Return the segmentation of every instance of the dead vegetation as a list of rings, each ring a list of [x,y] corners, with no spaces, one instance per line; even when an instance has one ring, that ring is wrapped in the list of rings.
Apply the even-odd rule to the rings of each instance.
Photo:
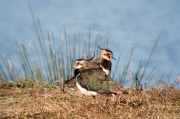
[[[60,86],[54,85],[50,85],[46,83],[31,82],[33,85],[27,85],[22,87],[12,86],[7,85],[4,81],[4,83],[1,82],[0,95],[0,114],[1,118],[11,119],[18,118],[20,119],[25,118],[31,118],[31,119],[35,118],[39,119],[44,118],[51,119],[49,118],[70,119],[92,119],[96,118],[103,119],[138,118],[165,118],[169,119],[172,118],[176,119],[180,117],[180,90],[176,90],[172,88],[168,88],[162,89],[163,88],[152,89],[140,91],[141,90],[123,89],[120,94],[114,97],[110,96],[102,95],[97,96],[95,100],[92,97],[82,96],[80,92],[76,88],[71,88],[65,87],[63,92]]]

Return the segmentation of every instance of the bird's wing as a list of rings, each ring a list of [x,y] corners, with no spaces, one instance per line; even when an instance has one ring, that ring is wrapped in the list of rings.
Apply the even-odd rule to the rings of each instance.
[[[80,73],[80,74],[77,78],[78,83],[84,88],[86,88],[86,89],[91,91],[95,91],[99,93],[113,93],[117,94],[119,90],[119,89],[116,82],[114,81],[115,80],[106,75],[105,74],[102,70],[92,69],[90,70],[84,71]]]
[[[76,77],[74,76],[68,80],[64,81],[64,84],[69,84],[73,85],[76,84]]]

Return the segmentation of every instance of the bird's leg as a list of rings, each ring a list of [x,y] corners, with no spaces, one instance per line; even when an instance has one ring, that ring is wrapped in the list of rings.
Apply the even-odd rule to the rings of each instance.
[[[108,95],[106,95],[106,99],[105,104],[106,106],[110,100]]]
[[[115,101],[116,95],[115,94],[111,94],[110,96],[109,94],[106,100],[105,104],[108,104],[110,102],[114,102]]]
[[[112,98],[111,96],[111,99],[114,103],[116,95],[115,94],[111,94]]]
[[[96,104],[96,96],[91,96],[93,97],[93,101],[92,104]]]
[[[81,93],[80,97],[82,98],[83,97],[83,93]]]
[[[97,104],[95,105],[99,104],[98,97],[99,96],[92,96],[93,98],[93,103],[91,104]]]

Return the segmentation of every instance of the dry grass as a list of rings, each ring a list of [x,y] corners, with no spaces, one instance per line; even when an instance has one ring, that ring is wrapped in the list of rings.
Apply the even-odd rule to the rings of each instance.
[[[63,92],[59,86],[51,86],[44,84],[33,83],[33,87],[27,87],[23,88],[13,87],[4,86],[0,88],[0,114],[1,118],[15,118],[22,119],[29,118],[33,119],[35,118],[39,119],[44,118],[51,119],[49,118],[66,119],[90,119],[94,118],[103,119],[108,119],[141,118],[166,118],[168,119],[173,118],[175,119],[180,118],[180,90],[175,90],[171,88],[163,89],[157,89],[145,90],[143,91],[126,89],[122,91],[119,95],[115,97],[103,95],[98,96],[94,101],[92,97],[82,96],[80,92],[75,88],[65,88]]]

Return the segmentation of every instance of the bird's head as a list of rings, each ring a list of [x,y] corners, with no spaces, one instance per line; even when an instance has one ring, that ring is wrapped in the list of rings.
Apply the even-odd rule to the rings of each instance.
[[[94,58],[95,54],[95,52],[93,56],[94,57],[92,57],[88,59],[78,59],[76,60],[74,65],[73,68],[78,69],[85,67],[89,66],[88,65],[88,61],[90,61]]]
[[[113,52],[112,51],[108,49],[104,49],[98,46],[102,51],[101,50],[100,58],[103,59],[110,60],[111,58],[116,60],[113,56]]]

